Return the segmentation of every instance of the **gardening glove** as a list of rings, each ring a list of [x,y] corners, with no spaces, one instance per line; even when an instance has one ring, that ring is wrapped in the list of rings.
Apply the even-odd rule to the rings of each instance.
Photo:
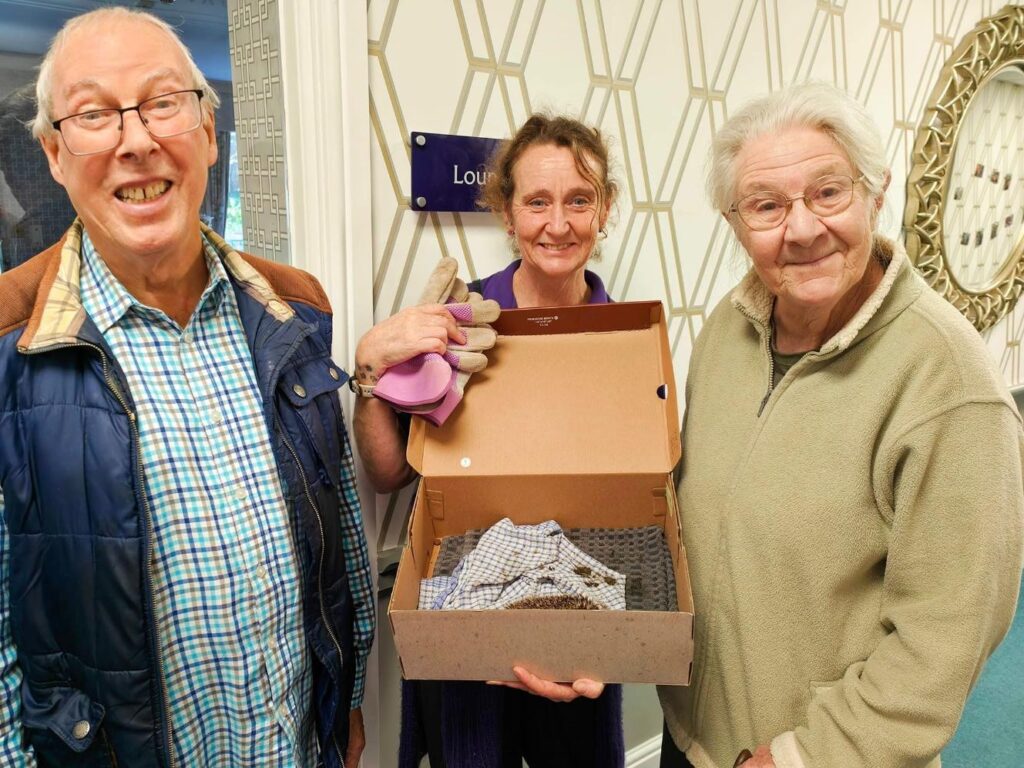
[[[444,401],[437,408],[420,413],[422,417],[440,427],[461,400],[470,375],[483,369],[487,364],[487,359],[482,351],[493,347],[496,342],[497,334],[487,323],[493,322],[500,314],[500,307],[495,300],[484,300],[479,293],[469,292],[465,283],[456,277],[453,282],[446,302],[451,313],[466,336],[466,342],[461,345],[449,342],[445,358],[457,372]]]
[[[467,338],[465,344],[456,344],[449,341],[445,358],[454,369],[468,374],[482,370],[487,366],[487,358],[482,352],[493,347],[496,342],[496,334],[487,323],[493,322],[500,315],[500,308],[494,300],[484,300],[479,293],[470,292],[465,282],[453,274],[451,281],[446,283],[446,275],[457,267],[455,260],[445,256],[440,262],[422,294],[420,303],[445,303]]]
[[[496,301],[483,299],[479,294],[469,292],[465,283],[457,277],[457,262],[449,257],[443,257],[431,273],[420,297],[419,304],[443,303],[467,338],[463,344],[449,343],[445,354],[427,353],[390,368],[382,375],[374,394],[390,403],[398,410],[420,414],[436,424],[442,423],[461,399],[469,374],[484,369],[488,358],[481,352],[494,346],[496,334],[486,323],[496,320],[501,311]]]

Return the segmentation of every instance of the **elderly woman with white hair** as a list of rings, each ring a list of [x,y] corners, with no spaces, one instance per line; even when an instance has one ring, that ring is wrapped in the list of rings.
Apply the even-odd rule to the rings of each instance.
[[[679,499],[695,604],[695,657],[690,687],[659,689],[667,724],[662,766],[832,768],[936,766],[985,661],[1010,627],[1020,585],[1024,512],[1021,419],[977,331],[915,273],[901,245],[878,234],[876,225],[890,177],[878,132],[862,105],[834,87],[809,83],[752,102],[728,120],[715,136],[708,187],[714,202],[749,258],[751,270],[710,315],[694,347],[686,389],[683,462]]]

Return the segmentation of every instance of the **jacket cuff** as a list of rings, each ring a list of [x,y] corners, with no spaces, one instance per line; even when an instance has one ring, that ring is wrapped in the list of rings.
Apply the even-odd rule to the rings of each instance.
[[[770,744],[770,749],[776,768],[808,768],[802,751],[797,741],[795,731],[787,731],[775,737]]]

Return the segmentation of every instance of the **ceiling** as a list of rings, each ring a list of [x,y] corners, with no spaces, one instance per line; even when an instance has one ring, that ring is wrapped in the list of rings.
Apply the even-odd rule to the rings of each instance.
[[[202,71],[209,79],[231,81],[226,0],[175,0],[171,3],[160,0],[0,0],[0,52],[41,55],[45,52],[53,35],[72,16],[97,8],[118,5],[129,7],[144,7],[176,28]]]

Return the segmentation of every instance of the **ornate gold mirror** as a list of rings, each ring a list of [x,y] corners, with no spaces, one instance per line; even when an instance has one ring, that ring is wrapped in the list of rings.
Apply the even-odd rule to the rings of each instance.
[[[924,277],[981,331],[990,327],[1013,308],[1024,288],[1024,6],[1007,6],[994,15],[983,19],[960,43],[946,63],[931,94],[916,139],[908,181],[905,226],[908,254]]]

